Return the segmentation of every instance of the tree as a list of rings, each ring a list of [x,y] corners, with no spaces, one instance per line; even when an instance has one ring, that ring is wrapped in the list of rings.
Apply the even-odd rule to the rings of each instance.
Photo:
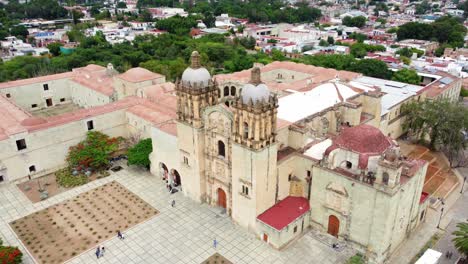
[[[0,40],[5,40],[5,38],[9,36],[9,34],[7,30],[0,29]]]
[[[349,55],[327,54],[321,54],[312,56],[309,55],[303,56],[301,62],[305,64],[311,65],[328,68],[333,68],[339,70],[349,70],[352,64],[356,61],[353,56]]]
[[[75,24],[75,25],[79,23],[79,19],[85,16],[84,15],[82,12],[75,10],[73,10],[71,11],[73,20],[73,24]]]
[[[25,40],[29,33],[26,27],[22,25],[18,25],[13,27],[12,27],[10,31],[10,34],[19,38]]]
[[[247,49],[253,50],[255,48],[256,42],[255,38],[251,37],[248,37],[240,38],[239,41],[240,44]]]
[[[452,47],[462,47],[464,44],[464,37],[468,31],[464,26],[459,19],[449,16],[445,16],[438,19],[434,22],[430,24],[421,23],[417,22],[410,22],[403,25],[398,28],[397,32],[397,36],[398,40],[409,39],[431,40],[435,39],[441,44],[447,43]]]
[[[359,33],[355,33],[355,32],[349,35],[350,38],[353,39],[357,40],[358,43],[363,43],[367,38],[367,36],[363,34]]]
[[[421,77],[418,75],[416,71],[409,69],[401,69],[394,73],[392,77],[392,80],[406,83],[411,84],[419,85],[421,81]]]
[[[94,170],[98,170],[106,167],[109,163],[110,154],[118,149],[119,144],[121,140],[120,138],[112,138],[100,132],[95,131],[88,132],[84,141],[82,141],[75,146],[70,147],[68,155],[66,159],[68,163],[71,168],[75,168],[79,171],[89,168],[91,168]]]
[[[403,56],[410,58],[414,55],[412,54],[415,53],[417,54],[417,57],[421,57],[424,53],[424,51],[414,48],[410,48],[407,47],[399,49],[396,52],[396,54],[400,54],[398,55]]]
[[[356,27],[360,28],[364,26],[366,23],[366,18],[363,16],[349,17],[351,16],[345,16],[342,20],[342,24],[346,26],[352,27]]]
[[[351,67],[347,70],[349,70],[361,73],[367,76],[379,78],[388,79],[390,75],[390,72],[386,63],[379,60],[371,59],[361,59],[351,65]]]
[[[150,161],[149,156],[153,150],[152,146],[152,142],[151,138],[150,138],[139,141],[136,145],[132,146],[134,147],[129,148],[127,152],[128,160],[128,164],[131,165],[138,165],[143,166],[149,168],[151,162]]]
[[[402,113],[406,115],[405,121],[403,124],[403,128],[408,131],[410,135],[422,142],[428,140],[428,144],[431,149],[435,149],[440,146],[443,146],[443,150],[447,153],[451,166],[455,158],[467,147],[467,142],[462,132],[468,130],[468,110],[458,103],[452,103],[446,100],[438,99],[440,100],[425,100],[421,102],[415,100],[402,106]]]
[[[466,223],[459,223],[457,224],[458,230],[454,231],[453,234],[456,237],[451,241],[453,241],[456,248],[460,253],[466,257],[468,257],[468,223],[464,222]]]
[[[319,46],[325,47],[329,46],[329,42],[325,41],[327,40],[321,39],[319,43]]]
[[[420,3],[421,4],[416,5],[416,8],[415,13],[419,15],[424,14],[431,9],[431,7],[429,3],[425,0]]]
[[[197,24],[197,18],[192,16],[186,17],[182,17],[178,15],[165,19],[160,20],[156,22],[156,26],[158,29],[165,30],[171,33],[177,34],[184,35],[190,32],[191,28],[194,28]]]
[[[116,8],[123,9],[127,8],[126,2],[118,2],[116,6]]]
[[[355,43],[357,44],[353,44],[350,48],[350,54],[354,56],[356,58],[362,58],[366,56],[367,55],[367,51],[365,45],[366,44],[360,43]]]
[[[60,47],[64,45],[63,44],[59,42],[55,42],[48,44],[47,47],[48,48],[50,53],[54,56],[59,56],[60,54]]]
[[[152,14],[146,9],[141,12],[140,12],[138,20],[142,22],[152,22],[153,20]]]

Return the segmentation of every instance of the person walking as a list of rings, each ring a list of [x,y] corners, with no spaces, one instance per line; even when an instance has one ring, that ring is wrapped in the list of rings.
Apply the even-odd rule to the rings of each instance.
[[[96,250],[95,254],[97,258],[98,260],[101,255],[100,248],[100,247],[98,246]]]
[[[120,230],[118,230],[117,233],[118,238],[122,240],[124,239],[124,237],[122,233],[121,234]]]
[[[105,249],[104,245],[101,249],[101,253],[100,251],[101,255],[99,256],[104,257]]]
[[[172,200],[171,205],[173,207],[175,207],[175,202],[176,204],[175,200]]]
[[[216,250],[217,246],[218,242],[217,243],[216,237],[213,241],[213,245]]]

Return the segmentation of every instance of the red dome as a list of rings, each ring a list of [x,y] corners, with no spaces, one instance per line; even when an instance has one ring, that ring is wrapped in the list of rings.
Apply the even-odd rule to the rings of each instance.
[[[340,148],[348,150],[359,153],[377,154],[381,154],[388,148],[392,145],[391,139],[383,135],[379,129],[369,125],[361,125],[353,127],[348,127],[344,128],[334,141],[332,146],[327,149],[328,154],[332,149]]]
[[[23,120],[21,123],[22,126],[34,126],[46,123],[47,121],[45,119],[38,117],[30,117],[28,118]]]

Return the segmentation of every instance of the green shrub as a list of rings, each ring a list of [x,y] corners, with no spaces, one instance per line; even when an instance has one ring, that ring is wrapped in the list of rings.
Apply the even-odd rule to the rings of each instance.
[[[463,86],[462,89],[460,91],[460,96],[463,97],[468,97],[468,89],[465,89]]]
[[[357,253],[357,254],[348,259],[349,260],[345,263],[348,264],[364,264],[365,262],[363,256],[361,254]]]
[[[149,155],[151,154],[152,150],[152,142],[151,138],[147,138],[149,139],[144,139],[140,141],[135,145],[129,149],[128,150],[127,154],[128,158],[128,164],[131,165],[138,165],[148,167],[150,166],[150,162]]]
[[[55,173],[57,182],[60,186],[68,188],[71,187],[79,186],[87,183],[88,181],[88,177],[82,174],[74,176],[71,172],[69,168],[65,168],[65,169],[60,170]]]

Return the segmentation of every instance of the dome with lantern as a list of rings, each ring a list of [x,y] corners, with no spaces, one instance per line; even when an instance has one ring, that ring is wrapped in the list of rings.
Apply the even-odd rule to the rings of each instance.
[[[207,87],[210,82],[211,78],[211,76],[207,69],[201,66],[200,61],[200,56],[198,52],[197,51],[193,51],[191,57],[191,65],[183,72],[181,80],[182,84],[189,86],[199,85],[203,87]]]
[[[268,88],[265,84],[261,82],[260,73],[260,68],[256,67],[251,70],[251,78],[250,82],[244,85],[242,89],[241,95],[242,103],[247,105],[251,100],[253,104],[264,101],[267,102],[270,96],[270,92]]]

